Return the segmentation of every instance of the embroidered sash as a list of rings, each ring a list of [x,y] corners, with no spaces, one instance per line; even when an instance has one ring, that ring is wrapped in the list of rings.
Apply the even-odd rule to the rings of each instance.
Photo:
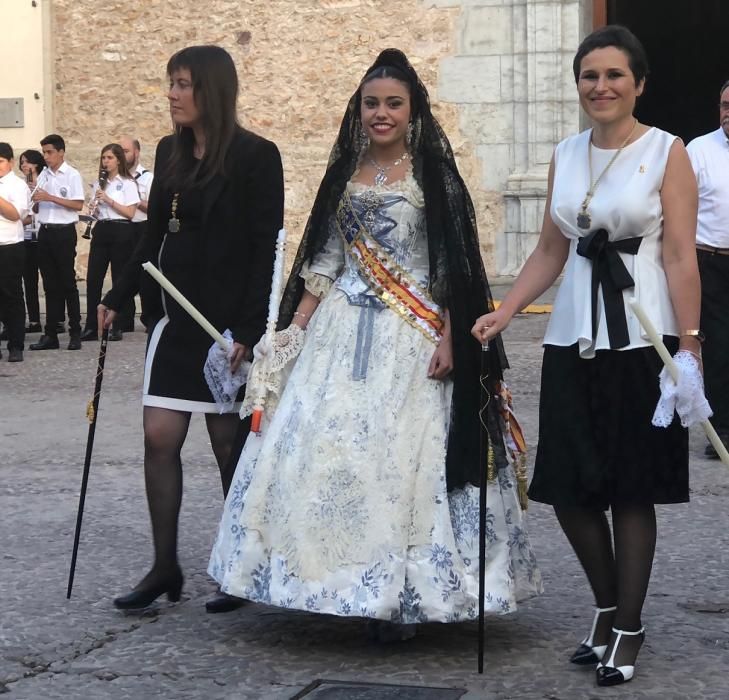
[[[433,342],[437,344],[441,340],[443,325],[439,307],[432,299],[429,293],[419,285],[406,270],[399,266],[373,237],[354,209],[349,194],[345,191],[340,202],[335,219],[338,231],[343,238],[349,252],[357,262],[361,273],[380,300]]]

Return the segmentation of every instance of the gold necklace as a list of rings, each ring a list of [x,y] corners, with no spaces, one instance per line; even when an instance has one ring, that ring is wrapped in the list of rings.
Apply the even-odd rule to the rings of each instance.
[[[171,217],[168,222],[168,233],[178,233],[180,229],[180,221],[177,217],[177,213],[178,203],[180,193],[176,191],[173,195],[171,206]]]
[[[590,186],[582,203],[577,216],[577,226],[582,229],[587,230],[591,227],[592,223],[588,208],[598,186],[602,178],[613,164],[633,135],[639,123],[637,118],[630,132],[594,182],[592,178],[592,161],[591,157],[592,141],[592,132],[588,142],[588,162]]]

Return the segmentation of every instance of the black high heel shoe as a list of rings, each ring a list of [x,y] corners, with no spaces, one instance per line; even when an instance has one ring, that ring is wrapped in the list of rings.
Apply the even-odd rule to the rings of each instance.
[[[225,593],[218,589],[212,597],[206,601],[205,606],[207,612],[213,614],[231,612],[241,607],[246,603],[245,599]]]
[[[635,670],[635,662],[631,665],[627,665],[615,666],[615,658],[618,647],[623,636],[636,636],[640,637],[640,647],[643,643],[645,638],[644,628],[642,627],[638,631],[628,631],[612,628],[612,632],[617,635],[610,657],[606,663],[601,662],[597,664],[596,673],[596,681],[598,686],[610,686],[622,684],[629,681],[633,678]]]
[[[577,649],[570,658],[570,662],[579,665],[592,665],[598,663],[603,657],[607,649],[607,644],[594,646],[594,638],[597,627],[599,617],[604,613],[614,612],[618,609],[614,606],[606,608],[595,608],[595,614],[591,630],[589,636],[581,642]]]
[[[122,610],[128,610],[143,609],[151,605],[156,599],[165,593],[170,602],[179,602],[184,580],[182,573],[178,570],[174,575],[153,585],[143,586],[141,582],[137,587],[130,592],[114,599],[113,603],[116,608]]]

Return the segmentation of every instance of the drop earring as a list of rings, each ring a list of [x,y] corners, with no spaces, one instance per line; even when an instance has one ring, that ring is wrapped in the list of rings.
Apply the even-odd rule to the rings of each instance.
[[[370,141],[369,137],[366,132],[364,126],[361,126],[359,134],[362,142],[361,145],[360,152],[363,153],[369,149]]]

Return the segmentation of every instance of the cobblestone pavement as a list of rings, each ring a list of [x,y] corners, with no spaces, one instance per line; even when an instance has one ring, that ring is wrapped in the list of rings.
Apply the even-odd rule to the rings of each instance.
[[[206,615],[203,602],[214,589],[204,571],[221,504],[219,483],[202,419],[194,420],[184,453],[185,489],[179,544],[186,579],[182,602],[139,616],[126,616],[114,610],[111,599],[137,582],[149,564],[151,548],[143,485],[140,389],[145,335],[138,331],[110,345],[74,593],[68,602],[65,593],[87,428],[84,412],[92,388],[98,345],[87,342],[81,351],[27,352],[24,364],[0,363],[0,391],[3,419],[0,429],[0,509],[2,528],[0,579],[0,693],[9,698],[145,699],[149,698],[288,699],[316,678],[381,682],[465,689],[464,699],[680,698],[684,699],[725,698],[729,665],[729,545],[726,514],[729,503],[729,469],[703,459],[704,437],[692,433],[692,502],[659,509],[659,547],[644,618],[647,634],[634,681],[620,689],[597,689],[592,671],[571,667],[565,660],[590,626],[592,601],[581,572],[549,508],[533,504],[528,518],[545,581],[545,595],[525,603],[515,615],[487,619],[486,674],[476,675],[476,627],[472,624],[422,626],[414,641],[386,646],[368,642],[362,621],[331,618],[252,605],[227,615]],[[513,369],[509,376],[531,448],[536,438],[541,339],[547,316],[532,315],[517,317],[505,336]]]

